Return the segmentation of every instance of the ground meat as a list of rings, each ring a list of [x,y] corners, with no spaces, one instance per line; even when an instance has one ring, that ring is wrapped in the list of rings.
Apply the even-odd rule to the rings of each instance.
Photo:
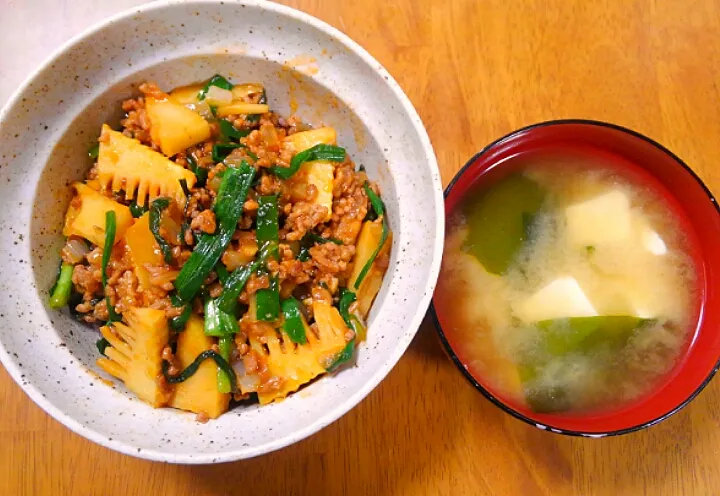
[[[215,214],[210,210],[205,210],[198,213],[193,219],[190,226],[192,230],[193,229],[199,230],[205,233],[212,234],[216,231],[216,223]]]
[[[252,261],[258,250],[258,247],[255,233],[250,231],[236,231],[234,238],[223,254],[222,261],[228,270],[232,271]]]
[[[147,97],[151,97],[156,99],[161,100],[168,98],[168,95],[163,91],[162,91],[156,83],[151,81],[143,83],[139,86],[139,90]]]
[[[150,133],[150,123],[145,106],[145,101],[143,97],[125,100],[122,104],[122,108],[126,113],[126,117],[119,122],[123,128],[123,134],[129,137],[139,140],[140,142],[157,150],[159,148],[152,140]]]
[[[94,180],[98,178],[98,167],[97,162],[94,162],[93,165],[89,171],[87,177],[88,180]]]
[[[315,275],[315,268],[311,261],[302,262],[299,260],[292,259],[294,260],[286,260],[279,262],[272,260],[267,263],[268,268],[272,274],[276,276],[282,281],[290,281],[296,284],[302,284],[309,281]]]
[[[82,200],[80,196],[77,195],[73,196],[73,197],[70,202],[69,209],[75,210],[79,210],[81,208],[82,204]]]
[[[209,170],[215,165],[212,158],[212,148],[214,143],[212,141],[208,141],[201,144],[191,147],[184,152],[180,152],[175,158],[175,162],[180,165],[187,168],[191,168],[189,157],[192,157],[196,165],[201,168]]]
[[[248,118],[252,116],[241,114],[236,114],[234,115],[228,115],[225,119],[232,123],[235,128],[240,129],[249,129],[258,125],[254,117],[248,121]],[[250,94],[243,97],[242,100],[247,103],[259,103],[260,98],[262,97],[262,93],[256,93],[254,94]]]
[[[140,97],[135,99],[128,99],[122,102],[122,110],[128,114],[131,112],[139,110],[145,110],[145,102],[144,97]]]
[[[307,296],[301,300],[305,310],[305,316],[307,317],[308,321],[312,320],[314,317],[313,304],[313,300],[311,296]]]
[[[268,276],[263,274],[263,275],[252,274],[249,279],[245,287],[245,291],[250,295],[254,294],[256,292],[260,289],[270,288],[270,281]]]
[[[72,281],[75,287],[75,290],[83,295],[83,300],[91,300],[95,295],[99,293],[102,288],[101,281],[101,274],[96,274],[96,270],[91,266],[75,265],[73,269]]]
[[[185,230],[183,237],[183,240],[186,245],[191,246],[194,244],[195,240],[193,233],[191,230]]]
[[[236,351],[240,356],[245,355],[248,351],[249,347],[247,343],[247,337],[244,333],[240,332],[240,333],[236,334],[236,340],[235,338],[236,346]]]
[[[96,247],[90,251],[85,257],[89,265],[95,269],[99,271],[101,269],[103,249],[99,247]]]
[[[284,146],[282,141],[286,135],[285,129],[275,127],[271,118],[269,119],[263,116],[260,121],[260,129],[252,131],[249,135],[240,141],[248,148],[248,150],[257,156],[255,166],[259,168],[266,168],[278,165],[286,167],[288,166],[292,157],[293,151]]]
[[[87,313],[84,318],[87,322],[93,322],[100,319],[99,315],[107,315],[107,309],[103,300],[103,305],[91,303],[103,295],[102,280],[102,249],[97,247],[84,256],[89,265],[77,264],[73,270],[73,283],[76,291],[82,294],[84,302],[75,308],[79,313]],[[117,303],[116,292],[122,285],[122,296],[126,296],[126,302],[138,300],[134,291],[128,289],[128,278],[120,282],[123,275],[131,269],[129,255],[122,245],[118,244],[114,247],[107,267],[108,283],[104,293],[115,306]],[[88,313],[92,311],[92,316]]]
[[[354,165],[351,161],[347,160],[336,167],[333,184],[333,197],[338,198],[345,196],[348,192],[352,192],[358,185],[361,189],[364,181],[359,181],[359,185],[357,175],[354,169]]]
[[[264,393],[274,391],[280,388],[284,381],[270,373],[268,360],[267,356],[260,353],[256,350],[252,348],[248,348],[246,352],[242,357],[244,367],[249,374],[256,376],[260,379],[254,389],[260,393]],[[257,323],[260,332],[267,333],[274,333],[274,329],[266,323]],[[257,339],[262,342],[266,341],[264,333]]]
[[[209,191],[205,188],[198,188],[193,190],[188,200],[185,215],[193,218],[199,214],[200,212],[211,208],[212,202],[212,197]]]
[[[149,271],[151,287],[141,288],[130,259],[129,254],[121,243],[114,248],[108,266],[108,284],[104,292],[101,284],[102,272],[101,268],[102,252],[101,248],[96,248],[86,255],[87,265],[75,265],[73,272],[73,282],[76,290],[83,295],[83,302],[76,307],[77,312],[85,314],[82,318],[89,322],[106,320],[108,314],[104,296],[110,299],[116,312],[123,313],[132,307],[150,307],[164,309],[173,307],[167,297],[168,292],[174,288],[172,282],[178,274],[178,270],[166,265],[158,266],[146,265],[145,269]],[[176,309],[167,311],[168,319],[177,315]]]
[[[259,120],[261,126],[269,124],[277,128],[279,133],[281,127],[284,133],[283,136],[286,136],[286,130],[287,126],[283,126],[279,125],[281,118],[279,115],[274,112],[268,112],[268,113],[260,115],[260,122]]]
[[[280,243],[278,247],[279,259],[283,261],[291,260],[295,259],[295,254],[289,244],[284,243]]]
[[[258,245],[255,233],[259,196],[279,195],[280,244],[277,259],[267,260],[268,275],[252,274],[237,300],[247,305],[252,294],[270,286],[270,276],[278,278],[282,298],[297,297],[304,305],[303,311],[314,332],[312,303],[319,301],[336,305],[338,290],[346,284],[355,254],[357,237],[369,208],[369,202],[363,186],[367,180],[365,172],[357,172],[349,159],[334,165],[333,199],[331,212],[324,206],[315,204],[319,189],[307,182],[307,174],[301,173],[284,181],[267,168],[275,166],[288,167],[296,151],[287,136],[310,128],[295,116],[285,119],[272,112],[258,116],[236,115],[224,118],[237,128],[250,131],[240,142],[245,146],[233,149],[224,162],[216,163],[212,156],[213,147],[221,138],[217,121],[210,122],[211,138],[175,155],[171,160],[183,168],[194,170],[198,167],[207,171],[207,183],[193,187],[181,213],[164,215],[174,219],[174,223],[163,222],[161,233],[171,245],[172,261],[169,265],[159,258],[156,265],[144,265],[141,269],[148,272],[149,280],[133,265],[124,241],[117,242],[113,249],[107,271],[108,285],[104,291],[101,281],[102,248],[95,247],[78,262],[83,252],[79,244],[70,244],[63,253],[64,260],[75,264],[73,275],[74,289],[82,294],[83,301],[75,307],[87,322],[102,322],[108,319],[107,299],[117,312],[123,313],[133,306],[164,310],[167,319],[180,315],[184,307],[175,307],[171,300],[175,279],[197,244],[198,233],[216,233],[218,225],[214,210],[223,172],[245,160],[256,168],[256,176],[244,202],[242,214],[220,261],[231,272],[257,258]],[[256,321],[247,314],[241,318],[231,362],[242,360],[247,372],[259,377],[255,392],[270,392],[282,387],[283,380],[271,374],[266,353],[260,348],[275,331],[276,323]],[[153,83],[141,85],[142,96],[124,101],[122,105],[125,115],[122,132],[157,150],[158,146],[152,140],[152,124],[146,110],[147,98],[167,98],[166,94]],[[207,296],[218,298],[224,288],[213,270],[203,281]],[[169,344],[163,352],[163,359],[170,362],[170,375],[179,373],[179,365]],[[308,243],[307,232],[338,239],[343,243]],[[189,304],[196,315],[204,315],[204,297],[197,296]],[[107,190],[103,194],[124,205],[130,205],[123,192]],[[376,262],[376,267],[388,267],[389,253],[382,252]],[[258,103],[261,93],[253,93],[242,98],[247,102]],[[168,393],[171,389],[161,374],[157,380]],[[300,250],[307,250],[307,260],[297,260]],[[97,178],[97,164],[88,175],[89,179]],[[198,417],[201,422],[208,417],[201,413]],[[179,229],[183,222],[191,229]],[[100,141],[108,139],[108,134],[102,134]],[[284,347],[295,347],[293,343],[285,343]]]
[[[274,329],[270,323],[262,321],[257,321],[246,315],[239,322],[241,332],[250,337],[255,337],[262,341],[268,333],[272,333]]]
[[[179,165],[183,167],[183,168],[190,169],[192,168],[190,161],[188,158],[188,154],[186,151],[182,151],[177,154],[174,159],[174,162]]]
[[[215,271],[211,271],[204,281],[204,285],[207,286],[211,285],[213,283],[218,280],[217,272]]]
[[[162,360],[167,361],[170,365],[170,367],[176,367],[175,357],[173,353],[172,349],[170,346],[166,346],[163,350],[161,356]]]
[[[175,318],[183,313],[184,307],[182,306],[178,307],[178,306],[171,305],[165,309],[166,318],[169,319]]]
[[[137,307],[142,305],[142,298],[138,291],[138,282],[137,278],[132,270],[127,270],[119,278],[114,288],[116,298],[115,299],[115,308],[119,313],[123,313],[131,307]]]
[[[209,415],[206,412],[202,411],[196,414],[196,421],[203,424],[208,423],[210,419]]]
[[[339,278],[329,273],[323,273],[316,279],[315,283],[319,285],[324,288],[333,295],[337,293],[339,286]]]
[[[155,378],[155,382],[162,393],[163,397],[161,401],[161,405],[167,405],[170,401],[173,395],[174,389],[168,382],[164,375],[161,373]],[[170,363],[168,370],[169,375],[176,375],[179,371],[175,361],[175,358],[170,347],[168,346],[163,351],[162,358]]]
[[[172,303],[171,299],[167,296],[157,297],[151,304],[147,305],[151,308],[159,310],[164,310],[167,318],[169,319],[177,316],[182,313],[183,307],[175,307]]]
[[[363,174],[355,173],[353,163],[347,162],[336,168],[333,195],[334,196],[332,217],[328,227],[323,231],[323,236],[339,239],[346,245],[353,245],[361,228],[363,220],[367,214],[368,204],[368,199],[363,187],[364,181]]]
[[[261,382],[257,389],[257,393],[269,393],[275,391],[277,391],[281,389],[285,381],[277,376],[270,376],[264,379],[264,374],[261,374]]]
[[[201,316],[204,315],[204,303],[202,298],[195,298],[192,303],[192,311],[193,313]]]
[[[257,211],[257,210],[259,206],[258,202],[254,199],[249,199],[244,203],[243,210],[244,212]]]
[[[287,132],[288,135],[294,134],[298,132],[304,131],[309,129],[308,125],[303,122],[298,116],[293,115],[286,120]]]
[[[121,278],[128,272],[133,273],[132,268],[132,264],[128,253],[122,245],[118,244],[114,248],[109,262],[107,268],[107,285],[105,289],[105,293],[114,307],[117,306],[119,294],[116,296],[121,287],[127,297],[132,300],[139,299],[135,296],[130,294],[132,290],[126,283],[121,283]],[[135,287],[137,286],[135,278]]]
[[[165,291],[170,291],[174,288],[173,283],[177,276],[179,271],[173,267],[164,264],[159,266],[147,264],[143,266],[148,272],[150,285],[163,289]]]
[[[301,239],[307,231],[312,229],[323,221],[327,215],[327,208],[323,206],[305,202],[298,202],[293,204],[290,212],[281,231],[281,239],[289,241],[297,241]]]
[[[259,195],[265,195],[282,194],[284,191],[284,186],[282,180],[275,175],[271,175],[265,174],[261,178],[256,190]]]
[[[98,309],[98,314],[100,317],[107,316],[106,305],[105,300],[96,299],[89,301],[84,301],[75,307],[75,311],[78,312],[78,316],[79,320],[89,323],[98,323],[104,320],[100,318],[96,318],[95,309],[98,304],[102,301],[102,305]]]
[[[355,253],[355,245],[339,245],[332,243],[323,243],[313,247],[309,250],[313,264],[317,267],[320,272],[325,273],[337,274],[346,271],[349,263]]]
[[[233,124],[236,129],[244,130],[248,130],[255,126],[257,123],[247,120],[248,115],[235,114],[227,115],[226,119]]]
[[[255,219],[251,216],[247,215],[242,215],[242,216],[238,223],[238,228],[242,230],[248,230],[252,227],[254,220]]]
[[[290,291],[296,286],[311,282],[315,285],[324,287],[332,294],[336,294],[341,280],[346,278],[351,267],[351,261],[355,253],[354,245],[346,246],[329,243],[315,245],[309,249],[310,259],[303,262],[296,259],[292,250],[285,244],[281,244],[280,250],[281,256],[279,261],[270,260],[267,264],[269,271],[282,282],[291,284]]]
[[[216,282],[209,286],[208,291],[210,297],[215,298],[219,297],[222,294],[223,290],[223,286],[218,282]]]
[[[109,320],[109,315],[105,299],[103,299],[94,306],[93,311],[92,317],[86,315],[85,320],[88,322],[95,322],[99,321],[103,322]]]
[[[176,246],[171,249],[174,261],[177,265],[177,266],[181,268],[189,258],[192,253],[191,250],[180,246]]]
[[[332,306],[332,296],[329,291],[324,288],[320,286],[314,286],[312,289],[312,300],[320,302],[325,303]]]

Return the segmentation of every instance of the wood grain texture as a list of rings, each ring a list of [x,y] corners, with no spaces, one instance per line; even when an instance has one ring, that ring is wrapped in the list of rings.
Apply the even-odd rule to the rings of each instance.
[[[662,424],[636,434],[594,441],[547,434],[513,419],[489,403],[466,382],[442,352],[432,324],[426,320],[408,352],[381,385],[354,410],[318,434],[284,450],[256,459],[226,465],[187,467],[158,464],[125,457],[95,445],[68,431],[37,408],[7,376],[0,371],[0,462],[0,494],[17,495],[249,494],[414,495],[420,494],[597,495],[720,495],[720,382],[716,379],[689,407]],[[720,190],[720,108],[716,79],[720,74],[720,2],[709,0],[409,0],[349,2],[328,0],[287,0],[287,4],[310,13],[343,30],[371,52],[398,80],[422,116],[437,153],[445,185],[470,156],[494,139],[521,126],[548,119],[577,117],[605,120],[635,129],[661,142],[685,159],[717,194]],[[2,15],[24,5],[8,0]],[[49,27],[58,19],[39,19]]]

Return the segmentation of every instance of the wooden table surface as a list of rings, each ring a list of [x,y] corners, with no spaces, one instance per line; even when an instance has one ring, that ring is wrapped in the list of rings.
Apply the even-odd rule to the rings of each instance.
[[[410,349],[380,386],[354,410],[318,434],[289,448],[257,459],[216,466],[171,466],[134,459],[106,450],[70,432],[35,406],[2,370],[0,374],[0,494],[104,495],[309,494],[472,494],[543,495],[548,494],[705,495],[720,494],[720,382],[716,379],[688,408],[656,427],[630,435],[598,440],[576,439],[542,432],[506,415],[487,401],[466,382],[442,352],[432,324],[426,319]],[[468,158],[492,140],[519,127],[544,120],[570,117],[600,119],[633,128],[665,144],[688,162],[716,193],[720,193],[720,97],[716,80],[720,77],[720,2],[714,0],[366,0],[359,2],[332,0],[291,0],[283,2],[312,14],[344,31],[367,49],[394,75],[423,117],[437,154],[445,184]],[[94,2],[0,0],[0,104],[9,96],[9,92],[58,42],[106,15],[141,2],[134,0]],[[16,42],[29,34],[27,43]]]

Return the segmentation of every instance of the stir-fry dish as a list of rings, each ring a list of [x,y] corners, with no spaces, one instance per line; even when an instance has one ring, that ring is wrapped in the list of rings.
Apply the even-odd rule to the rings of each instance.
[[[57,282],[51,290],[50,308],[68,307],[74,318],[100,326],[98,366],[152,407],[171,407],[197,413],[199,421],[221,416],[233,402],[258,400],[263,405],[286,397],[317,377],[352,360],[356,348],[366,335],[366,319],[389,263],[391,234],[378,188],[336,143],[336,131],[329,127],[311,129],[295,117],[284,118],[271,111],[263,85],[257,84],[234,85],[220,75],[203,84],[179,88],[167,93],[151,82],[140,85],[142,96],[122,102],[125,117],[118,131],[103,124],[97,144],[88,152],[95,161],[84,182],[75,183],[63,230],[66,240]]]

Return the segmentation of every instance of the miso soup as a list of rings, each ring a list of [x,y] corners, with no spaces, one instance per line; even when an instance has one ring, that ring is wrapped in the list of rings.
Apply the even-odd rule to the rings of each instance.
[[[615,409],[652,392],[669,375],[694,333],[699,310],[695,267],[691,255],[691,244],[681,226],[680,214],[668,205],[668,198],[654,185],[613,166],[569,157],[548,157],[519,162],[501,177],[482,179],[451,216],[447,230],[444,259],[435,298],[436,307],[442,309],[443,328],[464,363],[493,393],[512,403],[536,412],[581,412]]]

